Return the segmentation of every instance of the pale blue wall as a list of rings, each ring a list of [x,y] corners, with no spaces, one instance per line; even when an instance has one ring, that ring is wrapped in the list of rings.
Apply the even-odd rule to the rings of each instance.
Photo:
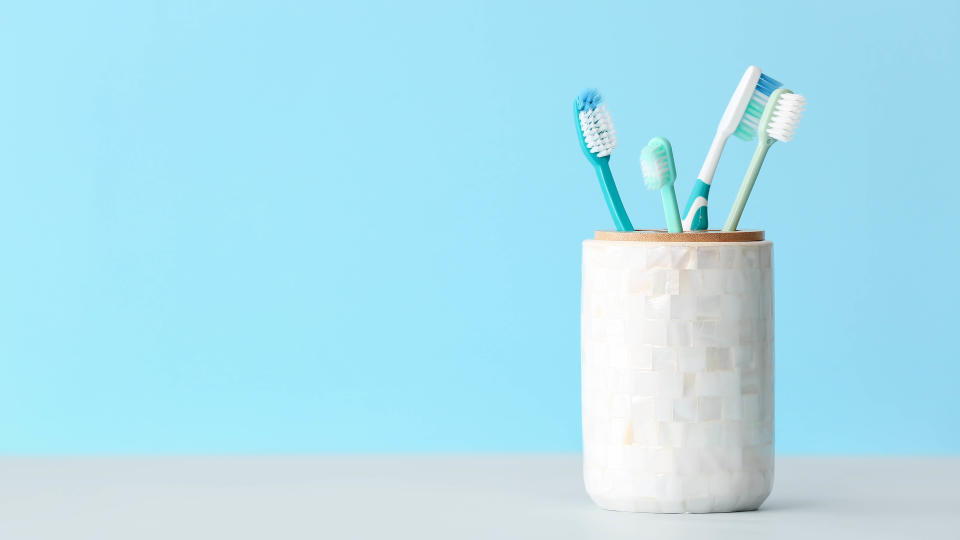
[[[665,135],[675,144],[682,204],[731,90],[747,64],[754,63],[808,98],[810,106],[794,142],[773,148],[740,226],[765,228],[775,244],[777,340],[777,444],[782,452],[954,453],[960,451],[956,218],[960,61],[960,9],[955,2],[706,3],[498,2],[121,2],[8,4],[0,17],[0,452],[12,453],[452,451],[573,450],[579,449],[579,241],[610,225],[595,180],[574,139],[570,103],[584,85],[597,86],[606,96],[621,137],[612,165],[635,225],[660,226],[659,197],[643,190],[636,158],[650,136]],[[723,221],[753,146],[732,140],[720,166],[711,200],[714,222]]]

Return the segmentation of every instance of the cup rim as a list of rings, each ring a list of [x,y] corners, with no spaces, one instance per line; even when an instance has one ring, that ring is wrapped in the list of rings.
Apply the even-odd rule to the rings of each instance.
[[[594,234],[594,240],[645,242],[757,242],[765,240],[765,230],[740,230],[734,231],[706,230],[690,231],[679,233],[671,233],[665,230],[651,229],[641,229],[633,231],[596,230]]]

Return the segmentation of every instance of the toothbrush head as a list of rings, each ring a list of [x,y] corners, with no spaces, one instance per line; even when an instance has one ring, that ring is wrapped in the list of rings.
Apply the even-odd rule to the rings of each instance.
[[[654,137],[641,152],[640,161],[642,174],[646,187],[651,190],[656,190],[673,184],[676,179],[676,169],[671,145],[665,137]]]
[[[612,120],[599,92],[594,89],[587,89],[578,96],[574,104],[574,111],[578,132],[578,136],[582,150],[591,161],[596,161],[603,157],[608,159],[616,144],[616,138]]]
[[[756,137],[761,117],[773,91],[783,86],[780,82],[766,75],[761,73],[757,81],[752,95],[742,115],[735,131],[734,135],[743,140],[748,141]]]
[[[806,105],[806,99],[802,95],[794,93],[788,89],[780,88],[773,92],[761,118],[760,125],[760,134],[761,138],[769,137],[782,142],[789,142],[793,137]]]

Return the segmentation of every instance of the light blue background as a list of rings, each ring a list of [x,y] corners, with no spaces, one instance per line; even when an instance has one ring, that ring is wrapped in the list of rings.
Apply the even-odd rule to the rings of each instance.
[[[766,229],[776,246],[777,450],[790,453],[954,453],[960,451],[956,198],[960,65],[960,7],[954,2],[677,3],[522,2],[119,2],[6,4],[0,17],[0,450],[4,453],[253,453],[579,450],[579,242],[610,224],[595,178],[576,144],[570,109],[575,94],[594,85],[606,96],[621,139],[611,163],[635,226],[663,226],[659,197],[643,190],[636,158],[650,136],[669,136],[677,153],[679,198],[684,202],[723,109],[746,64],[754,63],[808,98],[810,106],[794,142],[773,148],[740,226]],[[713,186],[711,219],[722,222],[754,145],[731,140]]]

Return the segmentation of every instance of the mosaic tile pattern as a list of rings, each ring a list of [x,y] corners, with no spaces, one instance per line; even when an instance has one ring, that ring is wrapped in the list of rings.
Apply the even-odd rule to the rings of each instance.
[[[773,477],[773,347],[772,244],[768,242],[720,243],[663,243],[587,240],[583,244],[582,321],[582,402],[585,482],[588,493],[599,506],[613,510],[647,512],[720,512],[756,509],[771,492]]]

